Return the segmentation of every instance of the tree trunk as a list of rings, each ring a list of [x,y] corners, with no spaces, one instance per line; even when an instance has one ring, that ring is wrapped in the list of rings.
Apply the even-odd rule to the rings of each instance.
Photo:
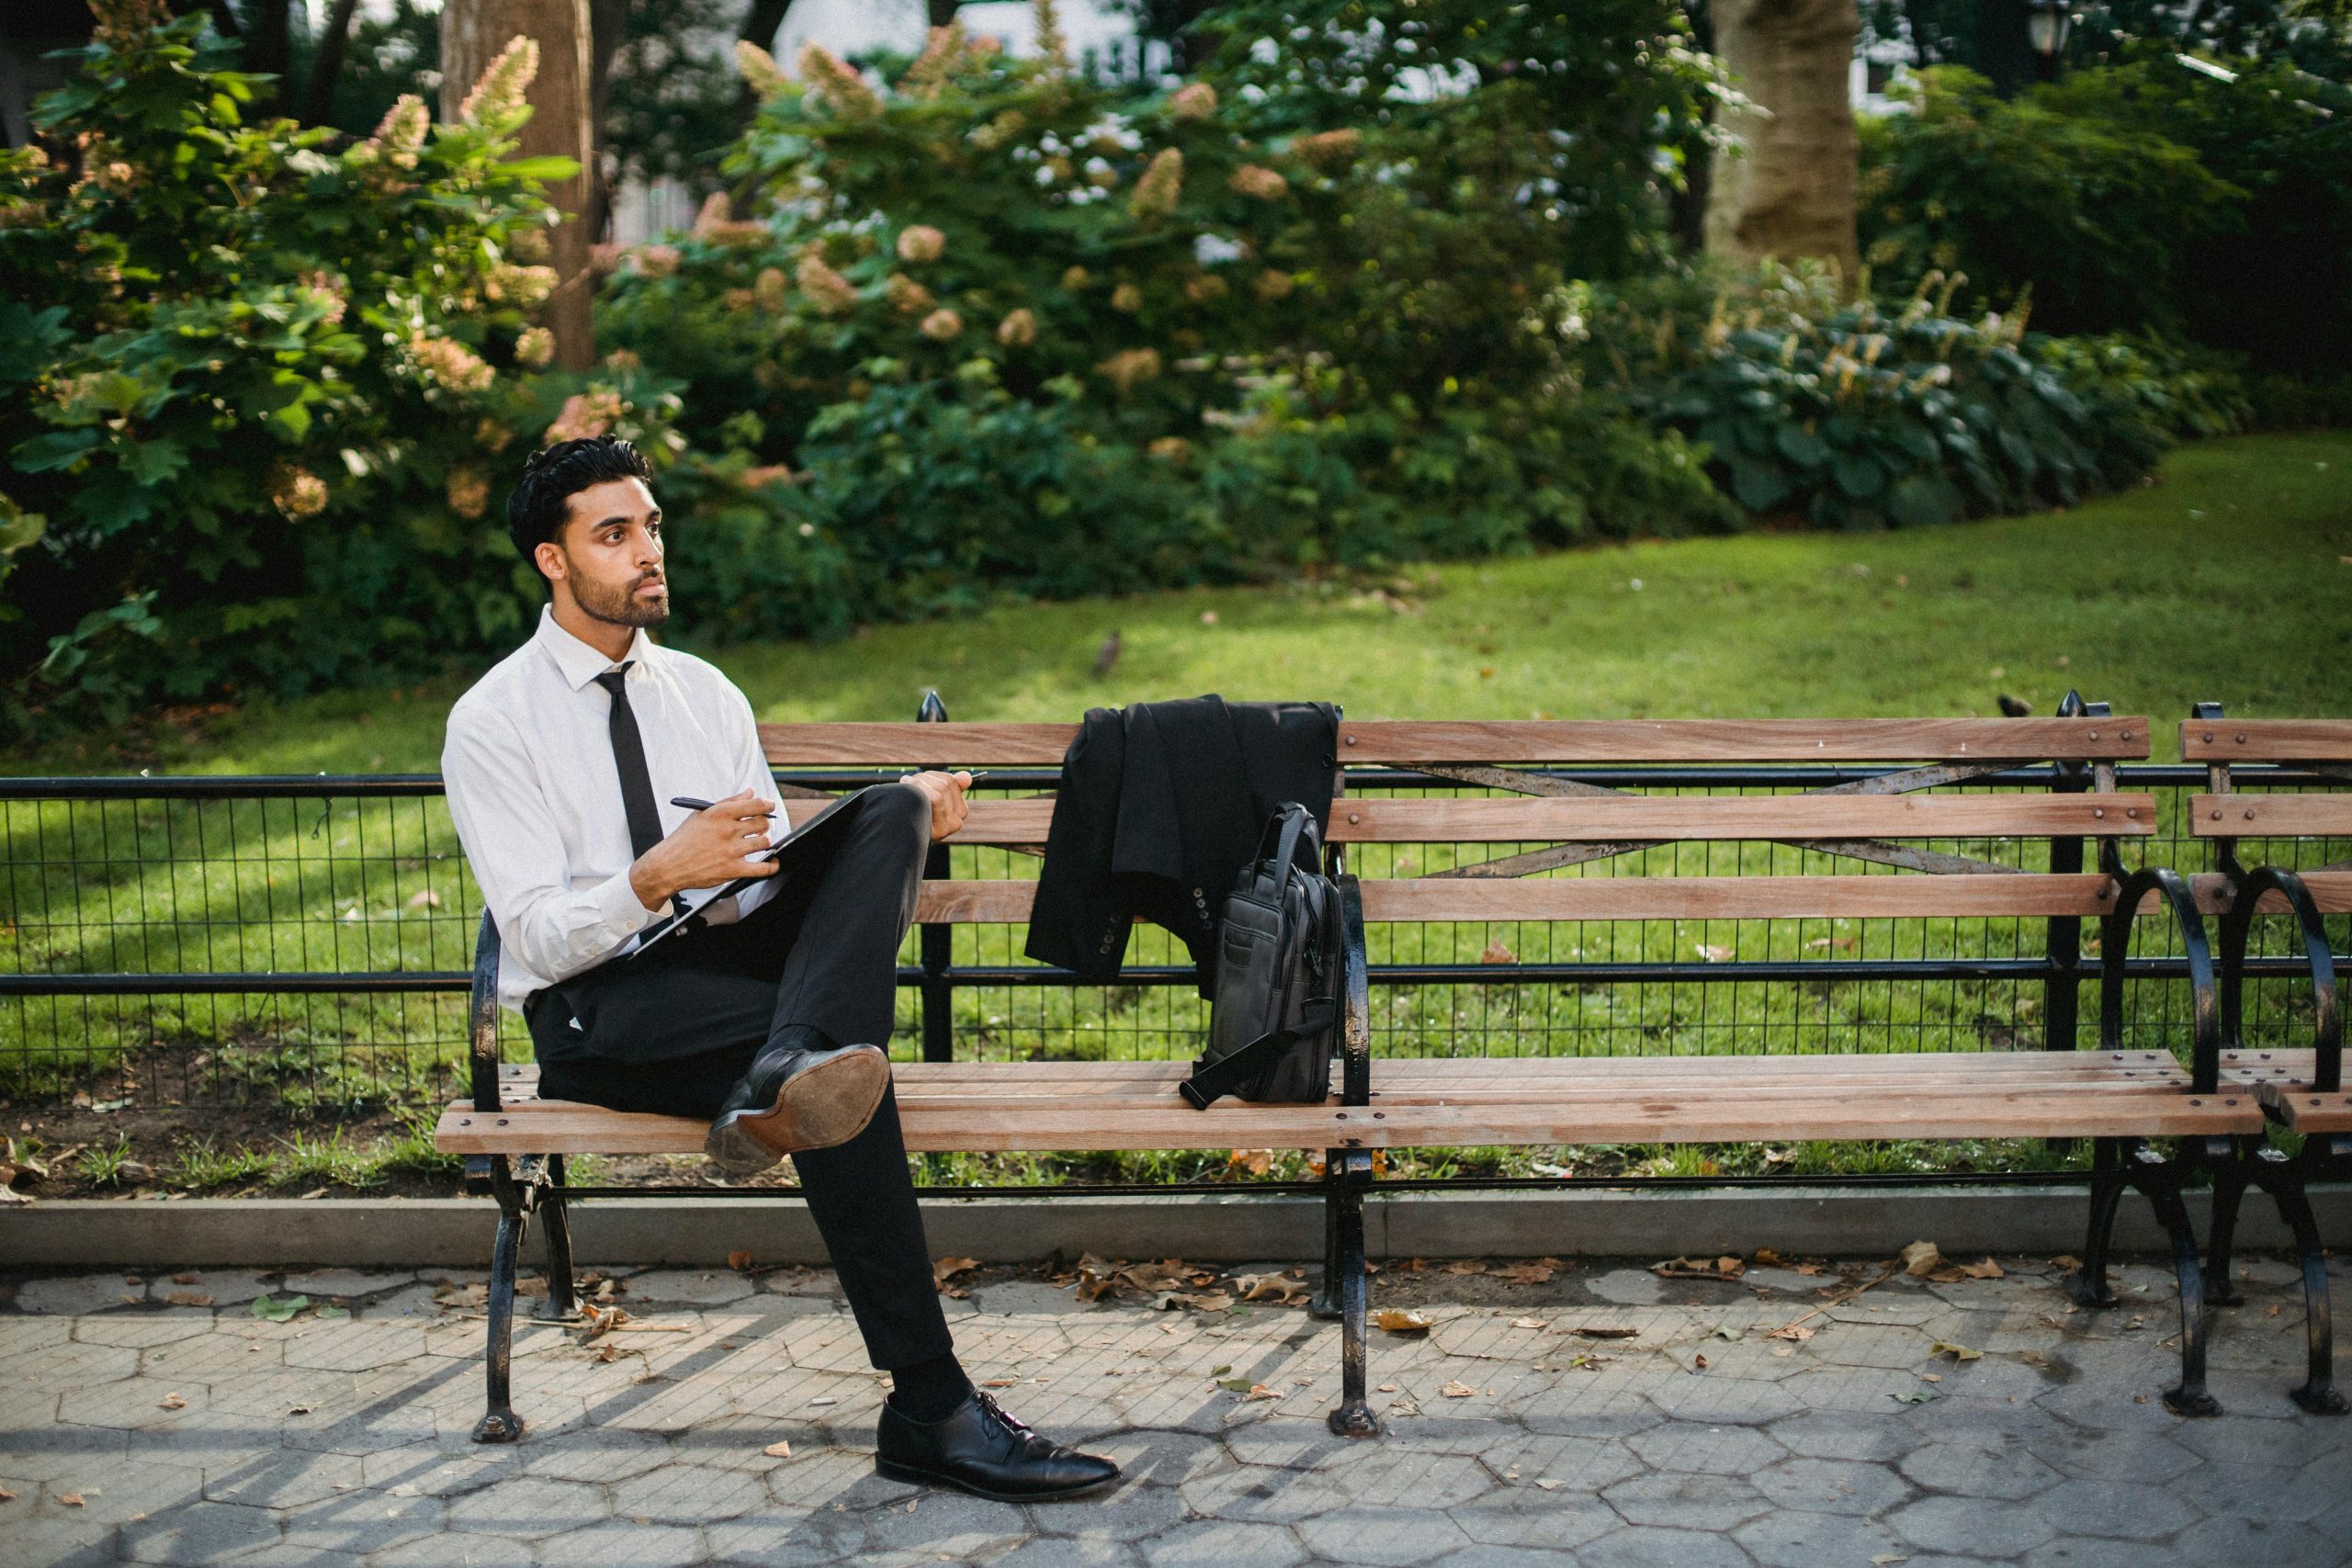
[[[318,39],[298,118],[306,125],[324,125],[331,121],[335,79],[342,68],[357,0],[335,0],[326,24]]]
[[[1747,148],[1743,156],[1719,155],[1713,160],[1705,227],[1707,252],[1742,263],[1771,256],[1787,263],[1805,256],[1829,260],[1851,281],[1857,264],[1856,195],[1858,144],[1847,87],[1860,25],[1855,0],[1714,0],[1710,8],[1717,53],[1755,107],[1725,109],[1721,121]]]
[[[590,112],[595,160],[591,164],[586,227],[592,244],[607,237],[613,197],[606,164],[609,141],[607,122],[613,62],[627,36],[628,0],[590,0],[591,35],[590,66],[591,72]]]
[[[594,282],[589,265],[588,193],[595,150],[590,110],[593,97],[588,0],[448,0],[440,24],[441,110],[444,121],[453,120],[479,77],[512,39],[521,34],[538,40],[539,67],[526,96],[534,112],[520,134],[520,156],[564,156],[581,164],[574,177],[548,185],[547,195],[566,220],[548,235],[558,288],[542,313],[556,340],[555,363],[567,370],[586,371],[595,364],[592,308]]]
[[[776,37],[794,0],[751,0],[739,30],[739,38],[756,45],[763,51],[774,51]],[[738,126],[748,129],[755,116],[760,99],[746,82],[738,93]]]

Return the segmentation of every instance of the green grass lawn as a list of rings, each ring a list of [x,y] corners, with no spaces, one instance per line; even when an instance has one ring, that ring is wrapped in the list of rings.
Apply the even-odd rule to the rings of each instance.
[[[2230,438],[2179,448],[2152,485],[2066,512],[1885,535],[1769,534],[1602,547],[1505,561],[1408,570],[1386,581],[1328,581],[1007,607],[967,620],[882,627],[842,643],[691,647],[720,661],[767,721],[911,718],[923,690],[936,687],[957,719],[1072,720],[1087,706],[1216,691],[1229,697],[1335,699],[1355,717],[1840,716],[1990,714],[2005,690],[2047,715],[2068,687],[2154,719],[2159,759],[2173,755],[2173,725],[2195,700],[2219,700],[2241,716],[2352,713],[2352,432]],[[163,730],[138,759],[178,771],[240,773],[430,771],[437,766],[443,715],[471,676],[455,675],[395,693],[354,693],[247,708],[211,722],[198,738]],[[104,773],[123,761],[86,740],[14,760],[10,772]],[[1091,673],[1103,637],[1117,629],[1124,652],[1106,677]]]
[[[1356,717],[1834,716],[1991,714],[2005,692],[2047,715],[2068,687],[2152,718],[2160,760],[2192,700],[2220,700],[2240,716],[2352,713],[2352,433],[2239,438],[2180,449],[2154,485],[2068,512],[1895,535],[1771,534],[1610,547],[1328,581],[1003,608],[970,620],[881,628],[844,643],[708,649],[769,720],[908,718],[933,686],[958,719],[1071,719],[1088,706],[1198,693],[1337,699]],[[11,875],[0,964],[30,969],[455,969],[467,963],[474,896],[439,801],[5,807]],[[2002,1047],[2034,1031],[2037,987],[1989,983],[1934,988],[1656,985],[1619,992],[1541,985],[1385,989],[1374,998],[1378,1048],[1411,1053]],[[202,1065],[206,1092],[293,1107],[430,1100],[463,1034],[458,998],[248,997],[0,1008],[0,1086],[39,1097],[130,1062],[156,1093],[166,1059]],[[85,742],[12,761],[14,772],[379,773],[435,770],[444,715],[469,672],[408,688],[262,705],[144,731],[127,750]],[[1374,931],[1374,955],[1471,963],[1497,943],[1521,958],[1690,958],[1696,948],[1777,957],[2040,953],[2030,921],[1423,927]],[[1189,1056],[1204,1010],[1186,989],[959,990],[958,1051],[998,1058],[1033,1052]],[[2041,1163],[2040,1149],[1824,1145],[1790,1151],[1634,1151],[1600,1164],[1694,1175],[1708,1161],[1792,1171]],[[1069,1163],[936,1156],[933,1180],[1043,1176]],[[1410,1169],[1525,1169],[1553,1150],[1403,1156]],[[1426,873],[1445,851],[1389,846],[1356,857],[1365,875]],[[960,928],[959,962],[1016,958],[1017,932]],[[1193,1173],[1197,1156],[1135,1156],[1115,1164],[1125,1179]],[[1001,852],[963,851],[966,874],[1033,875]],[[1711,869],[1795,851],[1701,845]],[[1658,851],[1592,873],[1665,871],[1679,851]],[[1132,961],[1170,962],[1168,938],[1140,933]],[[2161,1025],[2182,1000],[2153,987],[2141,1015]],[[1107,676],[1091,673],[1102,638],[1117,629],[1124,651]],[[2292,1027],[2291,1011],[2256,1005],[2270,1028]]]

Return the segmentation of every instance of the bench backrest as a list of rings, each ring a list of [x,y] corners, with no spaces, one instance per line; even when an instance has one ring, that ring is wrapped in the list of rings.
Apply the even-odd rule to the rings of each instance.
[[[1814,915],[2099,916],[2112,909],[2114,878],[2069,869],[2040,873],[1921,847],[1925,840],[2123,840],[2156,831],[2154,798],[2114,789],[2113,764],[2150,755],[2148,721],[2136,716],[2089,716],[2044,719],[1944,719],[1442,722],[1343,721],[1338,748],[1341,786],[1326,837],[1331,844],[1534,844],[1553,847],[1416,878],[1367,881],[1363,894],[1367,919],[1427,921],[1790,918]],[[762,731],[768,760],[778,768],[868,770],[902,766],[1045,767],[1059,764],[1076,725],[943,723],[774,724]],[[1666,843],[1699,841],[1786,842],[1928,875],[1546,877],[1536,874]],[[1794,762],[1894,768],[1822,791],[1793,795],[1638,795],[1566,778],[1546,770],[1600,764],[1762,764]],[[930,882],[920,920],[1004,923],[1026,919],[1035,886],[1024,881]],[[1054,803],[1050,798],[977,801],[958,843],[1035,851],[1046,840]],[[2049,788],[1969,794],[1926,793],[2026,764],[2072,764]],[[1454,798],[1400,798],[1348,792],[1397,780],[1509,793]]]
[[[2352,840],[2352,720],[2233,720],[2208,712],[2182,723],[2180,736],[2183,759],[2207,767],[2210,792],[2190,796],[2186,807],[2192,836],[2214,841],[2218,852],[2229,853],[2238,839]],[[2321,914],[2352,912],[2352,858],[2298,874]],[[2233,766],[2282,766],[2340,786],[2317,793],[2243,791],[2234,787]],[[2283,912],[2288,905],[2275,895],[2263,897],[2260,912]]]

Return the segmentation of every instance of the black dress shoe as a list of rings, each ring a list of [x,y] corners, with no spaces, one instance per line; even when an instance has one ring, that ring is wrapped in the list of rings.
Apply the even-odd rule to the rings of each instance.
[[[956,1410],[937,1422],[917,1422],[886,1402],[878,1422],[876,1467],[878,1474],[899,1481],[951,1486],[995,1501],[1012,1502],[1045,1500],[1076,1495],[1115,1481],[1121,1472],[1114,1461],[1054,1444],[1003,1411],[989,1394],[976,1390]]]
[[[788,1152],[835,1146],[854,1137],[868,1125],[890,1082],[887,1054],[868,1043],[823,1050],[771,1046],[760,1055],[723,1104],[706,1141],[706,1155],[729,1177],[746,1177],[773,1167]]]

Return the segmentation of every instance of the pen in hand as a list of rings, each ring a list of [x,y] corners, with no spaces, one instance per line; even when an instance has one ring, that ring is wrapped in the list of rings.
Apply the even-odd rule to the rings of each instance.
[[[695,811],[709,809],[715,803],[711,801],[687,796],[671,797],[670,805]],[[773,812],[745,815],[758,815],[771,818],[775,814]]]

